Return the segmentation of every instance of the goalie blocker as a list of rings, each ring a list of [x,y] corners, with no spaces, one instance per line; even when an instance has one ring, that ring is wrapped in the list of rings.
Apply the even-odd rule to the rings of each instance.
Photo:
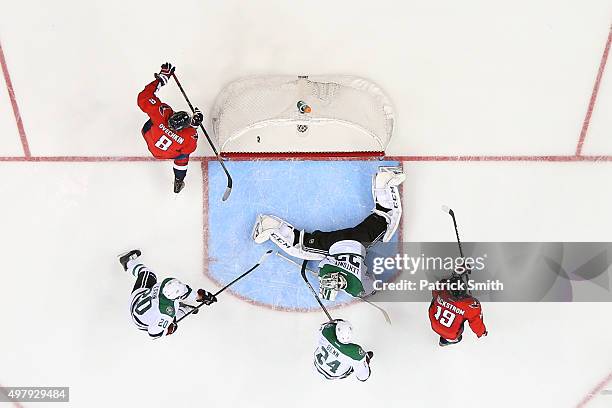
[[[339,290],[343,290],[353,297],[364,297],[375,293],[373,286],[374,278],[363,262],[368,248],[380,241],[389,242],[399,225],[402,209],[398,186],[406,179],[400,167],[388,167],[380,166],[372,181],[372,193],[375,204],[371,214],[355,227],[327,232],[320,231],[308,232],[296,228],[281,218],[271,215],[258,215],[252,234],[254,241],[259,244],[269,240],[273,242],[289,255],[306,260],[320,260],[318,274],[320,285],[320,296],[327,300],[334,300]]]

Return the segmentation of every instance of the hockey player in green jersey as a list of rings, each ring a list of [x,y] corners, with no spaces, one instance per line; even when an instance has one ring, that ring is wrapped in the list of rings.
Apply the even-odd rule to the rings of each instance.
[[[291,256],[307,260],[320,260],[318,274],[320,285],[320,296],[327,300],[334,300],[339,290],[343,290],[353,297],[365,297],[374,293],[374,278],[364,263],[367,248],[379,241],[389,242],[399,225],[402,209],[398,187],[406,178],[400,167],[388,167],[380,166],[372,181],[372,193],[375,204],[371,214],[355,227],[328,232],[316,231],[311,233],[299,230],[287,222],[273,215],[258,215],[252,234],[254,241],[259,244],[270,240]]]
[[[187,285],[175,278],[167,278],[158,283],[155,274],[139,261],[141,251],[136,249],[120,255],[119,261],[125,271],[128,271],[137,278],[130,297],[130,312],[134,323],[139,330],[147,331],[150,339],[157,339],[174,333],[177,329],[177,320],[195,308],[194,303],[202,302],[207,306],[217,301],[216,296],[200,288],[195,292]],[[198,313],[196,309],[193,313]]]
[[[348,322],[340,319],[336,319],[325,323],[320,327],[318,345],[314,355],[314,365],[316,369],[325,379],[332,380],[345,378],[354,373],[357,379],[361,381],[366,381],[372,372],[369,365],[374,353],[370,351],[366,352],[357,344],[351,343],[352,337],[352,325]]]

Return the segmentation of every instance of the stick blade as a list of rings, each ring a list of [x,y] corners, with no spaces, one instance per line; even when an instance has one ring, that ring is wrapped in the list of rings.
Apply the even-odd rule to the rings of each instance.
[[[444,205],[441,206],[442,211],[446,213],[450,213],[452,211],[448,206]]]
[[[270,250],[266,251],[261,257],[258,262],[258,264],[260,264],[264,262],[268,256],[274,252],[271,248]]]
[[[226,201],[229,197],[231,193],[232,188],[231,187],[227,187],[222,197],[222,201]]]

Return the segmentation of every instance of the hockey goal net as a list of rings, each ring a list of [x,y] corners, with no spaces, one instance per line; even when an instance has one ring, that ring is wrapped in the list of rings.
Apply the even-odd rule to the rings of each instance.
[[[394,112],[389,99],[377,85],[363,78],[337,75],[333,76],[262,76],[241,79],[231,83],[223,89],[217,98],[211,114],[214,133],[222,157],[269,157],[382,156],[392,136],[394,127]]]

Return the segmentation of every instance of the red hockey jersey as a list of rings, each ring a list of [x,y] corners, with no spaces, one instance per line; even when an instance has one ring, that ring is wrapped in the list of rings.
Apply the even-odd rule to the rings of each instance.
[[[168,119],[174,112],[170,106],[162,102],[155,94],[158,87],[158,80],[156,79],[150,83],[139,93],[137,101],[139,108],[149,116],[150,120],[143,129],[143,136],[147,144],[149,150],[155,158],[162,159],[176,159],[181,157],[180,161],[186,163],[186,157],[193,152],[194,152],[197,146],[197,132],[195,128],[188,127],[177,132],[170,130],[168,126]]]
[[[429,316],[432,329],[442,337],[448,340],[455,340],[462,334],[464,323],[467,320],[473,332],[479,337],[483,336],[486,331],[482,316],[482,312],[480,303],[476,298],[470,297],[455,300],[447,290],[433,290],[432,293],[433,298],[429,308]]]

